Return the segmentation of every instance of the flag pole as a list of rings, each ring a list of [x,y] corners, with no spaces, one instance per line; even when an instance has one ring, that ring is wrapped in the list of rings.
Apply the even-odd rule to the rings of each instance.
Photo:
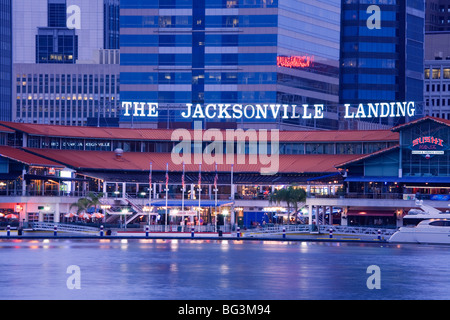
[[[165,232],[167,232],[167,225],[168,207],[168,190],[169,192],[168,185],[168,164],[167,162],[166,169],[166,190],[165,188],[166,193],[166,197],[165,220]]]
[[[198,216],[198,220],[197,222],[199,227],[198,229],[200,232],[200,218],[201,202],[201,190],[202,192],[201,185],[201,164],[199,164],[199,190],[198,188],[199,194],[199,203]]]
[[[149,181],[149,203],[148,220],[148,225],[150,225],[150,220],[151,208],[151,204],[152,182],[152,162],[150,162],[150,166]]]
[[[183,165],[182,180],[182,211],[184,215],[184,204],[185,188],[185,164],[183,161]]]
[[[217,170],[217,163],[215,163],[215,175],[214,182],[215,200],[215,229],[217,232],[217,222],[218,218],[217,205],[217,191],[218,193],[217,184],[218,175]]]
[[[231,196],[232,202],[230,216],[230,232],[231,232],[233,228],[232,221],[231,221],[233,216],[233,220],[235,220],[234,201],[235,201],[234,182],[234,176],[233,178],[234,172],[234,166],[235,165],[231,164]]]

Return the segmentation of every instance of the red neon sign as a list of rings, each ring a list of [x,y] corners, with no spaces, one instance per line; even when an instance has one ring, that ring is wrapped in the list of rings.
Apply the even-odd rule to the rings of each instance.
[[[314,58],[313,56],[292,56],[288,57],[284,56],[277,56],[277,65],[278,67],[299,68],[305,68],[313,66]]]
[[[421,137],[414,140],[413,141],[413,146],[416,146],[426,144],[428,143],[429,144],[441,146],[443,147],[443,141],[444,140],[433,137],[428,136],[424,137]]]

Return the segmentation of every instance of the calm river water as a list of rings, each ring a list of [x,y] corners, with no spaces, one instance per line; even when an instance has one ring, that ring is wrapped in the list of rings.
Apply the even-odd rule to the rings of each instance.
[[[4,299],[32,299],[51,300],[55,299],[184,300],[245,300],[357,299],[450,299],[450,246],[401,245],[381,244],[301,242],[209,240],[28,240],[0,241],[0,296]],[[366,271],[371,264],[379,267],[378,289],[369,290],[366,283],[371,274]],[[80,285],[79,289],[68,289],[68,278],[70,283]],[[75,266],[79,272],[71,273],[70,266]]]

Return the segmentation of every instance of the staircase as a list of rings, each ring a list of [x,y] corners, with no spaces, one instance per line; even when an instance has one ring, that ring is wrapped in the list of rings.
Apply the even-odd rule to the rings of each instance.
[[[127,218],[125,224],[127,224],[131,222],[138,217],[145,214],[144,211],[145,203],[144,205],[145,200],[143,199],[139,199],[133,198],[126,194],[126,196],[124,200],[126,201],[128,205],[130,205],[135,212],[136,213],[132,214],[128,219]]]
[[[133,198],[126,194],[124,198],[101,198],[100,201],[101,205],[107,205],[111,207],[107,209],[103,209],[106,216],[106,222],[110,223],[114,223],[123,216],[121,213],[123,208],[131,208],[131,213],[133,213],[126,218],[125,224],[128,224],[140,216],[148,213],[144,212],[145,203],[146,199],[140,198],[142,199]]]

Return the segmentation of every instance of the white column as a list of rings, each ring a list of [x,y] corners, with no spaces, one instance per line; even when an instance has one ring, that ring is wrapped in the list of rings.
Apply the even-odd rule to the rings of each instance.
[[[59,223],[60,221],[60,207],[59,203],[57,203],[55,204],[54,217],[54,221],[55,223]]]
[[[22,196],[25,196],[26,194],[26,182],[25,178],[26,170],[27,169],[23,168],[22,173]]]
[[[312,225],[313,223],[313,206],[311,205],[309,205],[308,212],[308,217],[309,225]]]

